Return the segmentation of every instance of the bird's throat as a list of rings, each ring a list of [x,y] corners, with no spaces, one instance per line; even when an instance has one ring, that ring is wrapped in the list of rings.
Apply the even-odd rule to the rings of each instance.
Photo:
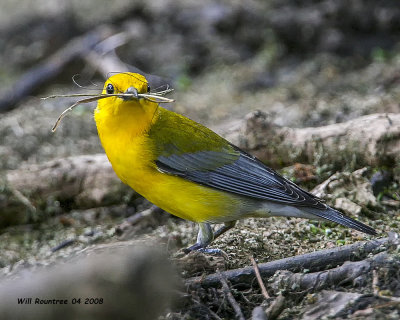
[[[144,101],[117,101],[112,106],[108,105],[104,106],[99,104],[95,111],[95,120],[100,138],[103,142],[102,136],[110,136],[115,138],[116,135],[122,135],[132,137],[140,136],[146,133],[157,119],[158,115],[157,110],[159,106],[155,103]]]

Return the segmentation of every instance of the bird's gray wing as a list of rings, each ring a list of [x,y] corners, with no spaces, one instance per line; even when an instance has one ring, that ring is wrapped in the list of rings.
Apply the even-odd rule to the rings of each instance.
[[[377,234],[374,229],[358,221],[344,215],[338,211],[324,204],[321,199],[304,190],[266,166],[256,158],[235,147],[234,148],[237,154],[231,152],[227,153],[222,151],[203,151],[191,153],[170,153],[167,155],[160,155],[156,162],[157,167],[162,172],[178,176],[191,181],[213,188],[251,198],[270,201],[277,203],[301,207],[303,211],[321,218],[338,223],[343,225],[372,235]]]
[[[260,161],[254,157],[235,147],[238,154],[234,157],[229,153],[214,151],[202,151],[190,153],[170,153],[167,155],[160,155],[156,162],[158,169],[163,172],[178,176],[205,186],[251,198],[266,200],[288,205],[309,207],[317,209],[326,209],[327,207],[320,199],[304,190],[266,166]]]

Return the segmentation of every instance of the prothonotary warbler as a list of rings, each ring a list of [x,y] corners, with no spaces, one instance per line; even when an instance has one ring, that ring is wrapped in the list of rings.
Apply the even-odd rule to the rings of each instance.
[[[111,96],[98,101],[95,113],[95,120],[102,145],[112,166],[119,178],[148,200],[166,211],[181,218],[193,221],[199,224],[199,231],[196,243],[186,250],[203,250],[217,237],[234,226],[237,220],[248,217],[258,217],[281,216],[328,220],[371,235],[377,234],[374,229],[341,213],[325,204],[317,197],[299,187],[262,163],[258,159],[235,146],[208,128],[185,117],[161,107],[155,100],[143,98],[142,94],[150,92],[150,87],[145,77],[136,73],[120,73],[112,76],[105,82],[103,93]],[[214,233],[210,225],[217,223],[224,225]]]

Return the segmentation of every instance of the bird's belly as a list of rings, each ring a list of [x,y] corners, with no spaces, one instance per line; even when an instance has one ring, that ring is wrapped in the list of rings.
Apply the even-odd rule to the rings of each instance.
[[[197,222],[211,222],[216,223],[240,219],[243,209],[243,202],[235,195],[205,187],[178,177],[152,170],[152,172],[147,172],[145,180],[129,179],[128,184],[135,190],[146,198],[151,202],[168,212],[181,218]]]
[[[179,177],[164,173],[157,170],[152,152],[148,149],[140,146],[148,146],[149,144],[145,141],[137,141],[124,144],[122,139],[114,139],[112,144],[108,144],[106,141],[102,140],[103,146],[115,172],[121,180],[151,202],[168,212],[183,219],[199,222],[209,222],[216,223],[236,220],[247,214],[251,209],[248,203],[238,196],[222,191],[217,190],[194,183]],[[136,145],[136,148],[129,148],[128,146]],[[117,142],[122,145],[116,145]],[[123,154],[120,150],[124,150]]]

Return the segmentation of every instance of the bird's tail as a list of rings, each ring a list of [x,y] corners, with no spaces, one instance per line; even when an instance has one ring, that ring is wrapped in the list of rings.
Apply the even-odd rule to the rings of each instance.
[[[351,218],[344,215],[340,212],[332,208],[328,207],[324,210],[313,208],[302,208],[302,210],[308,213],[316,216],[320,218],[328,220],[342,225],[371,235],[375,235],[377,234],[376,230],[371,227]]]

